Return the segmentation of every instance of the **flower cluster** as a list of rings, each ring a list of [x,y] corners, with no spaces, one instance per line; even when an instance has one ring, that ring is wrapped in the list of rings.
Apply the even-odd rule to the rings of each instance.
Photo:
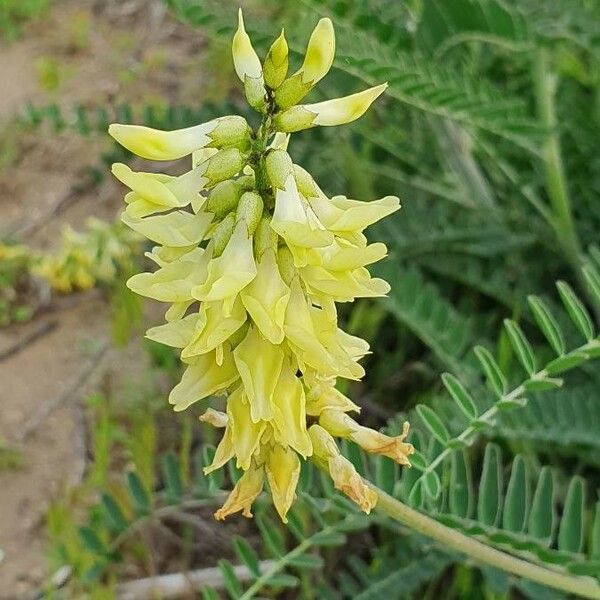
[[[32,272],[47,281],[52,289],[62,293],[70,293],[77,290],[88,290],[99,282],[107,283],[113,281],[120,272],[130,271],[129,265],[134,248],[138,245],[139,237],[128,230],[119,223],[107,223],[95,218],[91,218],[86,221],[87,232],[78,232],[67,226],[63,231],[61,248],[56,254],[42,255],[38,256]]]
[[[207,473],[233,460],[244,472],[215,518],[222,519],[238,510],[251,517],[251,504],[261,492],[266,478],[277,510],[283,522],[294,499],[302,461],[309,458],[329,472],[336,487],[369,512],[378,498],[336,446],[334,437],[349,438],[370,452],[385,455],[406,466],[413,447],[404,442],[409,424],[397,438],[361,426],[347,414],[360,408],[335,388],[337,378],[360,379],[365,373],[358,361],[370,350],[366,342],[339,329],[335,303],[385,295],[390,288],[385,281],[371,277],[366,266],[386,256],[385,244],[366,242],[365,228],[400,208],[396,196],[365,203],[341,196],[327,197],[307,172],[294,163],[286,151],[289,133],[310,127],[345,124],[360,117],[385,88],[384,84],[350,96],[314,104],[297,104],[331,68],[335,43],[331,20],[322,18],[310,37],[303,64],[297,72],[288,77],[288,48],[283,32],[273,44],[262,64],[254,50],[241,16],[233,41],[233,62],[251,106],[262,114],[262,123],[255,133],[240,116],[228,116],[185,129],[167,132],[131,125],[112,124],[108,132],[126,148],[145,159],[172,160],[192,154],[192,169],[178,177],[134,171],[122,164],[113,165],[113,174],[130,189],[122,219],[129,227],[158,244],[146,255],[159,266],[155,271],[132,276],[127,285],[139,294],[171,304],[166,313],[166,323],[148,330],[148,338],[179,349],[186,368],[180,383],[172,391],[168,400],[178,411],[213,395],[227,395],[226,412],[209,409],[199,418],[225,431]]]

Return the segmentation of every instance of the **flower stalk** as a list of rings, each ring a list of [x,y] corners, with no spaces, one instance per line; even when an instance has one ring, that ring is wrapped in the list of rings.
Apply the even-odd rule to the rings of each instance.
[[[491,547],[473,538],[446,526],[408,506],[384,492],[367,481],[369,486],[378,496],[377,509],[389,517],[413,530],[439,542],[446,548],[450,548],[468,556],[478,563],[486,564],[504,571],[568,593],[575,594],[583,598],[600,599],[600,584],[592,577],[570,575],[566,572],[536,565]]]

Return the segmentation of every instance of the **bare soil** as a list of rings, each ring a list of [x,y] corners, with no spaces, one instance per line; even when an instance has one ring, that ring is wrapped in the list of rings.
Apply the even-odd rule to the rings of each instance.
[[[79,230],[89,216],[113,219],[122,201],[122,190],[109,178],[71,200],[64,210],[55,210],[81,184],[85,167],[98,164],[98,155],[108,142],[99,134],[86,138],[67,132],[56,135],[44,126],[33,132],[17,128],[13,117],[30,101],[71,107],[77,103],[92,106],[128,101],[139,103],[156,101],[198,102],[198,53],[202,45],[196,33],[178,24],[165,13],[162,3],[155,0],[120,1],[76,0],[56,2],[47,17],[28,26],[22,39],[7,46],[0,40],[0,142],[14,154],[4,165],[0,160],[0,234],[26,232],[24,241],[39,249],[55,248],[61,230],[67,223]],[[0,330],[0,355],[48,321],[56,322],[56,326],[0,361],[0,444],[22,449],[22,466],[17,469],[0,471],[0,548],[4,555],[0,562],[0,600],[31,598],[47,574],[44,543],[44,515],[49,504],[82,478],[86,466],[85,425],[82,415],[82,400],[97,387],[99,381],[108,371],[134,377],[139,369],[139,349],[124,351],[109,350],[68,398],[64,394],[77,384],[94,354],[110,334],[107,305],[95,290],[75,297],[56,299],[29,323]],[[20,444],[24,430],[62,398],[60,402]],[[49,89],[48,70],[56,69],[59,81],[55,89]]]

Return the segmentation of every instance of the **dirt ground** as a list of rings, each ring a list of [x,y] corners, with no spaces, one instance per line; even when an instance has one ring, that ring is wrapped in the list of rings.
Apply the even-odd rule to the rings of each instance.
[[[119,210],[123,191],[109,179],[79,195],[57,214],[55,209],[80,183],[85,166],[96,163],[105,141],[99,136],[84,139],[73,133],[52,134],[47,128],[23,132],[15,130],[13,118],[29,100],[38,103],[56,102],[65,108],[80,103],[90,106],[126,100],[141,102],[161,100],[198,102],[198,54],[202,45],[196,33],[176,23],[164,10],[162,3],[154,0],[114,1],[72,0],[54,3],[47,19],[29,25],[21,39],[8,45],[0,40],[0,78],[4,83],[0,101],[0,138],[8,139],[13,156],[0,172],[0,232],[22,234],[26,242],[41,249],[54,246],[65,223],[80,229],[87,217],[113,218]],[[0,565],[0,600],[30,598],[41,585],[46,569],[44,554],[44,512],[53,498],[81,479],[86,465],[85,428],[81,402],[106,372],[131,365],[128,376],[135,377],[137,350],[100,352],[110,335],[106,305],[98,293],[94,291],[55,300],[29,323],[0,330],[0,356],[36,332],[44,333],[0,360],[0,444],[22,447],[23,463],[21,469],[0,471]],[[55,88],[45,81],[56,67],[59,81]]]

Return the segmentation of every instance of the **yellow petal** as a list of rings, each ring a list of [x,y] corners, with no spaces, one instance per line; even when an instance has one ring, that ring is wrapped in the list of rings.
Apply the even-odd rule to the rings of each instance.
[[[182,352],[182,359],[209,352],[227,341],[246,321],[246,312],[239,297],[234,304],[230,315],[224,316],[223,311],[223,301],[203,302],[200,310],[199,321],[196,328],[192,333],[192,337]]]
[[[241,297],[245,307],[262,334],[273,344],[282,343],[284,336],[283,326],[287,304],[290,296],[290,289],[283,281],[279,272],[274,248],[269,248],[262,255],[258,263],[256,277],[241,292]]]
[[[238,28],[234,36],[232,44],[232,52],[235,71],[242,82],[244,82],[246,77],[255,78],[262,78],[262,68],[260,60],[258,56],[253,48],[251,40],[245,30],[241,7],[238,12]]]
[[[330,200],[323,196],[309,198],[311,206],[319,218],[328,229],[337,232],[361,231],[372,224],[400,209],[399,199],[394,196],[387,196],[380,199],[367,202],[347,199],[343,196],[335,196]]]
[[[274,404],[276,408],[276,416],[272,422],[276,440],[282,445],[291,447],[306,458],[312,453],[312,445],[306,429],[306,403],[304,389],[300,380],[295,374],[290,364],[284,364],[274,394]]]
[[[304,109],[316,114],[314,125],[329,126],[334,126],[349,123],[361,117],[368,109],[377,97],[381,95],[387,87],[387,83],[380,85],[355,94],[318,103],[302,105]]]
[[[231,426],[227,426],[225,432],[218,445],[215,451],[212,463],[203,469],[204,474],[207,475],[217,470],[227,463],[231,459],[234,457],[235,453],[233,442],[232,430]]]
[[[284,353],[281,346],[272,344],[262,336],[256,326],[251,326],[245,338],[234,350],[235,363],[244,385],[245,391],[250,403],[253,422],[272,419],[274,415],[273,404],[273,397],[283,363]]]
[[[258,448],[260,443],[262,434],[266,427],[265,421],[254,422],[251,417],[250,405],[245,395],[243,386],[240,386],[230,395],[227,401],[227,413],[232,430],[232,439],[238,467],[247,470],[250,465],[251,458]]]
[[[312,416],[319,416],[325,409],[334,409],[345,412],[355,411],[360,412],[360,407],[354,403],[332,385],[325,382],[311,382],[307,389],[306,402],[306,413]]]
[[[217,119],[206,123],[182,129],[171,131],[164,131],[136,125],[111,124],[109,128],[109,133],[116,141],[135,154],[143,158],[153,160],[174,160],[190,154],[195,150],[203,147],[212,141],[208,134],[217,127]]]
[[[126,212],[122,216],[122,221],[129,227],[149,239],[164,246],[175,247],[187,247],[199,244],[204,238],[212,221],[212,214],[201,212],[197,214],[181,211],[175,211],[165,215],[151,216],[141,219],[133,219]]]
[[[234,297],[256,277],[256,267],[254,259],[252,244],[252,238],[248,236],[245,223],[241,221],[235,227],[234,231],[221,256],[210,261],[208,265],[207,276],[204,282],[193,289],[193,296],[199,300],[210,301],[223,300],[230,297]]]
[[[148,329],[146,333],[147,338],[156,342],[169,346],[177,348],[183,348],[188,345],[195,334],[200,315],[196,313],[187,316],[179,320],[175,320],[159,326]]]
[[[273,447],[268,456],[265,467],[268,480],[275,507],[281,519],[285,524],[288,521],[286,516],[295,498],[295,491],[297,486],[300,473],[300,461],[296,453],[292,450],[278,444]]]
[[[384,280],[377,278],[372,278],[366,268],[360,268],[353,271],[331,271],[319,266],[309,265],[300,269],[302,278],[310,292],[320,293],[330,296],[337,302],[347,302],[359,297],[376,297],[385,296],[389,291],[390,287]]]
[[[286,179],[283,189],[277,188],[276,193],[275,208],[271,225],[274,230],[285,239],[288,244],[303,247],[316,247],[329,245],[333,240],[332,234],[321,224],[309,205],[299,194],[296,185],[293,174],[289,174]]]
[[[328,18],[322,18],[313,31],[309,40],[303,64],[300,70],[303,82],[314,85],[324,77],[330,69],[335,55],[335,36],[332,21]]]
[[[255,499],[259,496],[263,489],[264,471],[263,467],[257,467],[253,465],[246,471],[238,481],[224,504],[214,515],[217,520],[223,520],[228,516],[237,512],[242,511],[242,515],[246,517],[252,517],[251,506]]]
[[[197,249],[168,264],[152,273],[141,273],[133,276],[127,282],[127,286],[135,293],[161,301],[168,302],[185,302],[193,299],[192,290],[201,281],[206,277],[207,263],[211,254],[198,247]]]
[[[236,369],[230,347],[226,344],[222,364],[217,365],[215,351],[202,355],[192,364],[187,367],[179,384],[174,387],[169,396],[169,403],[174,405],[174,411],[182,411],[194,403],[211,395],[222,393],[238,379],[239,375]]]

